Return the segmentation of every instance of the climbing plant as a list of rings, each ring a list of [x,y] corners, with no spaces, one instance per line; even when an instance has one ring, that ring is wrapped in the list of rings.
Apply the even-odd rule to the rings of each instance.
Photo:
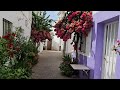
[[[38,13],[32,12],[32,26],[31,37],[35,44],[37,43],[39,47],[39,43],[42,42],[44,42],[46,39],[51,40],[50,30],[51,31],[53,30],[49,29],[53,26],[52,25],[53,20],[48,18],[51,16],[49,15],[50,16],[46,16],[46,11],[41,11]]]
[[[71,35],[74,34],[74,36],[73,40],[71,44],[75,44],[73,45],[75,50],[76,50],[76,61],[78,58],[78,52],[77,48],[80,47],[81,49],[82,39],[82,35],[84,35],[84,37],[87,37],[91,29],[93,22],[92,11],[66,11],[66,12],[63,18],[56,23],[54,27],[55,27],[55,30],[53,30],[57,33],[55,34],[62,39],[63,39],[64,43],[65,42],[69,39],[71,39]],[[78,44],[79,40],[81,41],[79,47]]]

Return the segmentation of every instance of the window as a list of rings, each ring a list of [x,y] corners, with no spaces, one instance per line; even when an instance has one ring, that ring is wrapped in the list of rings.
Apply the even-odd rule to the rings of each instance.
[[[79,46],[81,46],[77,48],[79,48],[79,53],[85,55],[86,56],[90,56],[91,45],[91,41],[92,37],[91,38],[92,34],[92,29],[86,38],[84,35],[80,35],[82,36],[80,40],[79,38]],[[80,42],[81,42],[81,43],[80,44]]]
[[[9,21],[3,18],[3,35],[8,34],[6,33],[11,33],[12,29],[12,24],[13,26],[12,22]]]

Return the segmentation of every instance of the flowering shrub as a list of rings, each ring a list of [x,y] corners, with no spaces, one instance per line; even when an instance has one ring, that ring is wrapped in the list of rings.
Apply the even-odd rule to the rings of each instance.
[[[54,25],[55,29],[56,35],[62,39],[64,40],[62,41],[68,41],[66,40],[71,39],[71,34],[75,32],[76,33],[80,33],[80,32],[84,34],[86,36],[87,36],[89,32],[91,27],[92,27],[92,20],[93,20],[92,16],[92,12],[90,11],[70,11],[72,12],[68,12],[68,13],[64,19],[59,21],[58,20],[58,24],[57,22],[55,26]]]
[[[45,12],[40,12],[40,14],[39,15],[33,12],[32,13],[32,27],[31,36],[32,40],[36,43],[38,43],[42,42],[47,39],[50,40],[51,40],[50,30],[51,31],[53,30],[49,29],[52,27],[52,21],[54,20],[50,19],[49,20],[49,15],[46,19],[46,12],[44,11]]]
[[[1,55],[0,56],[1,60],[1,64],[5,64],[8,60],[12,65],[12,61],[14,60],[15,56],[16,53],[20,50],[19,47],[14,45],[15,35],[16,37],[15,33],[10,33],[12,34],[9,33],[1,38],[0,39],[0,51]]]
[[[56,23],[54,27],[55,28],[54,32],[55,30],[57,37],[59,37],[65,41],[65,42],[69,39],[71,39],[71,35],[74,34],[74,36],[73,40],[71,44],[75,44],[73,46],[76,51],[76,59],[78,59],[78,53],[77,49],[78,47],[81,48],[82,38],[82,36],[87,37],[91,29],[93,22],[92,12],[90,11],[67,11],[65,15],[62,20],[60,20]],[[81,42],[80,41],[80,46],[78,46],[79,38]]]
[[[13,58],[14,57],[14,53],[20,50],[21,49],[17,46],[14,46],[14,42],[16,34],[14,33],[10,34],[9,32],[8,34],[2,37],[3,38],[7,41],[6,46],[7,44],[7,49],[9,53],[10,58]]]
[[[25,37],[21,35],[22,31],[22,28],[16,28],[16,32],[12,33],[9,33],[4,36],[0,38],[0,68],[1,66],[0,71],[0,78],[3,79],[18,79],[27,78],[25,79],[29,78],[32,73],[31,70],[32,70],[32,66],[36,64],[38,59],[34,58],[37,57],[38,53],[38,51],[36,47],[31,39],[27,40],[27,38],[25,38]]]
[[[41,31],[33,30],[31,32],[31,36],[33,40],[33,41],[37,43],[42,42],[47,39],[50,40],[51,40],[51,36],[49,32],[45,31]]]

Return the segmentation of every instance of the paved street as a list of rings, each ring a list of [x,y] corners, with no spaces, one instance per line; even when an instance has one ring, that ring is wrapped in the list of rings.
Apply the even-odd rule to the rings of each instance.
[[[32,78],[35,79],[71,79],[71,78],[63,76],[64,75],[61,75],[60,71],[59,66],[62,61],[62,55],[61,51],[43,51],[43,52],[39,54],[39,60],[38,64],[33,67],[33,73]]]

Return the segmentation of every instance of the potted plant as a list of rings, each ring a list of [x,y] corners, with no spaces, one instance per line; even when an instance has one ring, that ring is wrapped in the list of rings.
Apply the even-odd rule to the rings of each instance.
[[[67,55],[63,56],[63,61],[60,65],[59,67],[63,75],[68,76],[68,77],[72,76],[73,72],[74,71],[70,65],[72,62],[71,56],[69,54],[65,54]]]

